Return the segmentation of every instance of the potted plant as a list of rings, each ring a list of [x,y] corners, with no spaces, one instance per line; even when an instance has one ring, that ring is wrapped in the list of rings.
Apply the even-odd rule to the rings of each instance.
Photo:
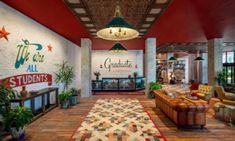
[[[23,140],[25,136],[25,126],[29,123],[30,123],[33,117],[33,113],[32,113],[31,109],[23,107],[18,107],[15,109],[11,109],[6,115],[5,120],[7,128],[8,129],[9,129],[13,139],[16,140]]]
[[[70,103],[66,100],[68,96],[72,96],[71,95],[70,91],[68,91],[68,86],[72,83],[74,76],[74,74],[73,67],[69,65],[66,61],[62,61],[64,62],[61,64],[56,64],[56,65],[59,69],[55,74],[55,82],[58,84],[62,83],[63,85],[63,91],[59,96],[59,97],[61,101],[61,107],[68,108],[67,106],[67,102]]]
[[[226,78],[226,74],[224,72],[220,71],[217,73],[217,77],[216,78],[219,85],[223,86],[225,83]]]
[[[70,100],[70,105],[76,105],[78,102],[78,96],[80,95],[80,91],[79,90],[75,88],[71,88],[70,91],[72,96],[70,97],[69,102]]]
[[[133,72],[133,76],[135,79],[138,75],[138,72]]]
[[[101,75],[99,71],[95,71],[94,74],[96,77],[97,82],[99,79],[100,74]]]
[[[3,120],[6,115],[10,110],[10,100],[17,97],[18,96],[20,95],[17,93],[18,92],[10,88],[5,87],[3,84],[0,84],[0,131],[1,133],[4,129],[4,122]]]
[[[70,104],[69,99],[72,95],[70,91],[61,91],[63,92],[59,95],[59,99],[61,106],[61,108],[65,109],[69,108]]]
[[[156,82],[151,82],[150,85],[150,95],[149,93],[150,98],[154,98],[155,97],[154,92],[156,90],[158,90],[162,88],[162,85],[160,83]]]
[[[70,84],[71,84],[73,80],[74,76],[74,74],[73,67],[69,65],[67,65],[69,64],[65,61],[64,60],[62,64],[57,64],[55,65],[59,68],[58,72],[55,73],[55,81],[57,84],[61,83],[63,84],[63,88],[64,92],[66,90],[68,90],[69,83]]]

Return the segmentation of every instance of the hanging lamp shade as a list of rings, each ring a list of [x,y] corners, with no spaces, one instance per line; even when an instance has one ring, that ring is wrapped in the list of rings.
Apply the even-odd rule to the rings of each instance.
[[[107,40],[117,40],[115,41],[123,40],[127,40],[132,39],[138,37],[139,33],[137,30],[136,30],[123,19],[120,15],[121,15],[120,8],[121,7],[117,6],[115,11],[115,15],[111,22],[106,25],[105,28],[102,29],[97,32],[97,36],[100,38]]]
[[[199,56],[200,57],[198,57],[193,60],[198,61],[203,61],[204,59],[203,58]]]
[[[172,56],[172,57],[169,58],[169,61],[176,61],[177,59],[176,58]]]
[[[115,53],[126,53],[128,51],[122,44],[118,43],[117,43],[108,51]]]

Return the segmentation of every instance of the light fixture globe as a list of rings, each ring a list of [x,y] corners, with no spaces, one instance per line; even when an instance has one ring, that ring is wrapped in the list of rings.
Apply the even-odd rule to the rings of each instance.
[[[107,24],[108,25],[104,28],[98,31],[97,34],[98,37],[107,40],[112,40],[116,41],[125,40],[129,40],[135,38],[139,36],[139,32],[136,30],[123,19],[120,15],[120,8],[121,7],[117,6],[115,11],[115,15],[111,22]]]

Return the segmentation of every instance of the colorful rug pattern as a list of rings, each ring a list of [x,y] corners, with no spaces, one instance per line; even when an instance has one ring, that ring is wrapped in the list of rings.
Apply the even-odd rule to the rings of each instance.
[[[72,137],[72,141],[165,141],[164,137],[160,133],[158,129],[157,129],[148,115],[143,109],[142,105],[140,103],[137,99],[102,99],[97,101],[81,125],[77,130]]]

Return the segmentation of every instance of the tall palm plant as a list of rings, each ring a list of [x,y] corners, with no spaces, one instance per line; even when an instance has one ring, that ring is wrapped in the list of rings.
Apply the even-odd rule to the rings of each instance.
[[[63,84],[63,88],[64,92],[66,90],[68,90],[68,86],[72,83],[74,76],[74,74],[73,67],[69,65],[67,61],[63,61],[62,64],[57,64],[55,65],[59,68],[58,70],[55,74],[55,81],[57,84],[61,83]]]

